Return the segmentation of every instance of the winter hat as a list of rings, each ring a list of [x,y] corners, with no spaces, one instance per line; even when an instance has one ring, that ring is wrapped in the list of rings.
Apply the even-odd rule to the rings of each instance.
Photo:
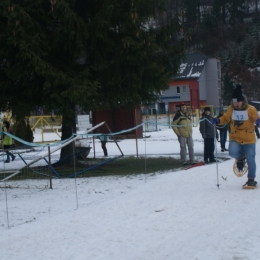
[[[7,121],[3,121],[3,125],[4,123],[7,129],[10,128],[10,123]]]
[[[211,111],[210,107],[205,107],[204,110],[204,112],[209,111]]]
[[[184,103],[180,103],[179,107],[180,105],[180,107],[185,106],[187,105]]]
[[[232,96],[232,102],[235,102],[244,101],[244,97],[242,93],[242,86],[240,85],[236,85],[236,87],[233,91]]]

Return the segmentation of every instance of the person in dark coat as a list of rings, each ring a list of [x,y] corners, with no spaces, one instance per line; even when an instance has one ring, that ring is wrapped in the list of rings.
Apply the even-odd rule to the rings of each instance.
[[[205,107],[201,118],[200,119],[200,124],[199,128],[200,132],[201,133],[204,140],[204,162],[207,163],[212,162],[216,162],[214,155],[215,146],[214,141],[215,136],[218,140],[218,135],[215,127],[214,127],[211,122],[215,119],[210,115],[211,111],[210,112],[210,107]]]
[[[108,156],[107,147],[106,149],[106,144],[108,140],[108,136],[106,135],[101,135],[97,138],[99,138],[101,142],[101,148],[103,149],[104,155],[105,156],[107,157]]]
[[[223,124],[225,125],[218,125],[217,128],[219,131],[220,138],[221,152],[228,151],[228,149],[226,149],[227,134],[228,130],[228,124]],[[225,112],[225,110],[221,110],[220,115],[219,113],[218,118],[220,118]]]
[[[258,124],[255,124],[254,129],[255,127],[255,132],[258,140],[259,138],[260,140],[260,137],[259,128],[258,130],[259,126]]]

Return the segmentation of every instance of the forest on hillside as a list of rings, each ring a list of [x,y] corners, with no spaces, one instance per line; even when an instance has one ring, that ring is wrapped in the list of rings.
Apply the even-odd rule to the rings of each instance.
[[[173,16],[179,15],[180,20],[183,25],[183,36],[189,36],[189,43],[186,49],[187,53],[201,52],[208,56],[220,58],[222,66],[222,93],[225,106],[230,103],[230,97],[234,84],[238,83],[242,84],[245,93],[249,100],[260,100],[260,44],[259,40],[260,36],[260,1],[254,0],[169,0],[167,13],[158,23],[164,23]]]

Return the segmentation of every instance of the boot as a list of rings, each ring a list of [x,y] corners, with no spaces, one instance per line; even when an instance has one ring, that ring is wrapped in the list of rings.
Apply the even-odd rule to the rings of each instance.
[[[245,167],[245,157],[239,160],[237,160],[237,164],[236,162],[237,165],[237,169],[240,171],[243,171],[244,165]]]
[[[248,179],[248,181],[242,186],[245,186],[256,187],[257,183],[258,182],[254,181],[254,179]]]

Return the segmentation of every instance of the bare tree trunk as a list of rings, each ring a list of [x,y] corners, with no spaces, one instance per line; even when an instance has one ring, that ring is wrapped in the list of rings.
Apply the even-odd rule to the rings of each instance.
[[[69,112],[63,112],[62,117],[62,136],[61,140],[65,140],[69,138],[75,133],[76,133],[76,124],[75,105],[73,104],[70,105],[71,108]],[[73,148],[74,143],[72,143],[62,148],[60,156],[60,160],[67,158],[69,159],[64,160],[65,165],[66,164],[73,165],[74,161],[74,159],[73,157],[69,157],[73,154],[74,149]]]

